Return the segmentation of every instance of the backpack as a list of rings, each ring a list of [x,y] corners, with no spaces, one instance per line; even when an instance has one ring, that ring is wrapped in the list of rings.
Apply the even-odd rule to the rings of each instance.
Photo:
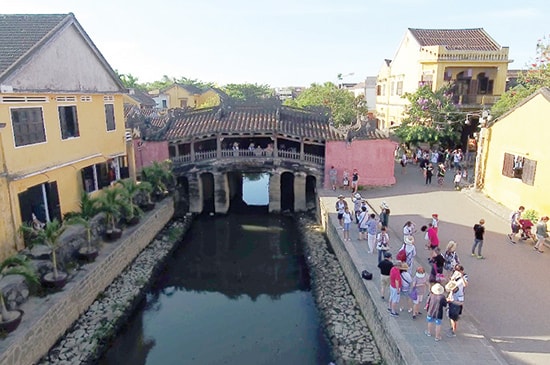
[[[396,258],[398,261],[405,262],[407,257],[407,252],[406,254],[405,246],[403,246],[399,251],[396,256]]]

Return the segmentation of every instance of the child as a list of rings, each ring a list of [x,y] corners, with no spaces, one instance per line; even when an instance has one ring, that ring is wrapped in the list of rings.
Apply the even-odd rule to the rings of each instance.
[[[462,178],[462,172],[461,170],[457,170],[454,179],[454,184],[455,190],[460,190],[460,185]]]

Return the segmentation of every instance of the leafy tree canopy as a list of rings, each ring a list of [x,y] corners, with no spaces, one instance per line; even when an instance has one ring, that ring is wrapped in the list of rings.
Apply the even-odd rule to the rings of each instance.
[[[491,114],[496,117],[500,116],[517,105],[522,100],[535,92],[542,87],[550,87],[550,38],[544,37],[537,41],[536,48],[536,56],[533,62],[527,68],[527,70],[520,72],[518,76],[518,85],[505,92],[502,96],[493,106],[491,110]]]
[[[366,101],[361,97],[355,98],[353,94],[347,90],[339,88],[332,82],[327,82],[321,85],[315,83],[306,89],[294,100],[291,99],[285,100],[284,104],[286,105],[304,108],[313,107],[317,107],[328,108],[335,126],[348,125],[355,123],[357,116],[366,114],[367,108]]]
[[[400,138],[402,142],[408,145],[416,145],[420,143],[451,145],[457,142],[462,128],[460,121],[463,117],[451,99],[452,95],[451,91],[452,85],[445,86],[435,91],[432,90],[430,85],[423,85],[417,89],[414,93],[406,93],[402,96],[410,102],[406,107],[404,113],[405,117],[400,125],[394,129],[395,135]]]
[[[236,100],[243,101],[255,101],[265,99],[271,97],[273,93],[272,89],[269,85],[263,84],[257,84],[245,83],[243,84],[228,84],[222,87],[222,89],[227,95]]]

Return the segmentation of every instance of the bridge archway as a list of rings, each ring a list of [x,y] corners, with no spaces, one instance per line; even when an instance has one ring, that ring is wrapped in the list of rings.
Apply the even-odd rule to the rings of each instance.
[[[281,211],[289,211],[294,212],[294,204],[295,198],[294,183],[295,177],[293,173],[289,172],[284,172],[281,174],[280,185],[280,197]]]
[[[317,179],[316,177],[311,175],[307,175],[306,178],[305,194],[306,202],[306,210],[310,210],[315,208],[317,203],[316,197],[317,193]]]
[[[202,212],[209,213],[215,213],[215,193],[214,195],[215,190],[214,177],[213,173],[207,172],[200,174],[200,184],[202,188]]]

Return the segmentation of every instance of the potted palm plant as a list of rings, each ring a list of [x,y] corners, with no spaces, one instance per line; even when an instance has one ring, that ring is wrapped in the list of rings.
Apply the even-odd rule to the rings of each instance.
[[[99,252],[98,248],[92,244],[92,230],[93,228],[91,222],[92,219],[99,211],[97,207],[98,200],[92,197],[84,191],[82,191],[79,205],[80,207],[80,211],[65,215],[65,222],[70,225],[79,225],[83,226],[86,232],[86,240],[87,244],[84,246],[79,248],[78,257],[82,260],[89,262],[94,261]]]
[[[141,193],[146,197],[140,201],[140,208],[144,211],[149,211],[153,210],[155,206],[155,201],[154,203],[151,199],[151,195],[153,192],[153,187],[150,182],[144,181],[142,181],[137,184]]]
[[[168,162],[161,163],[155,162],[150,166],[144,167],[141,172],[142,176],[142,180],[148,182],[152,185],[153,189],[153,195],[159,200],[163,199],[168,193],[168,185],[172,184],[173,180],[173,176]]]
[[[33,229],[35,236],[35,242],[38,244],[43,244],[48,246],[51,250],[51,259],[53,267],[53,270],[43,275],[41,279],[44,286],[51,288],[61,289],[67,283],[68,273],[58,270],[58,267],[56,251],[60,246],[59,238],[65,230],[66,228],[57,218],[52,221],[48,222],[40,229]],[[22,225],[22,231],[29,229]]]
[[[140,191],[140,187],[134,180],[130,179],[126,179],[124,180],[119,180],[118,183],[122,188],[121,190],[121,194],[125,202],[123,205],[124,218],[127,225],[134,225],[138,223],[140,219],[142,212],[139,206],[135,200],[136,197]]]
[[[0,280],[7,275],[22,275],[29,284],[39,285],[39,281],[36,272],[32,267],[26,257],[21,255],[15,255],[8,258],[1,263],[0,264]],[[9,333],[15,330],[19,325],[23,315],[23,311],[18,309],[14,310],[8,310],[4,298],[2,291],[0,289],[0,331]]]
[[[107,241],[113,241],[121,237],[123,230],[116,226],[121,215],[124,203],[124,199],[122,195],[121,188],[118,186],[113,186],[108,188],[103,189],[101,194],[98,199],[98,209],[106,214],[107,227],[105,233]]]

